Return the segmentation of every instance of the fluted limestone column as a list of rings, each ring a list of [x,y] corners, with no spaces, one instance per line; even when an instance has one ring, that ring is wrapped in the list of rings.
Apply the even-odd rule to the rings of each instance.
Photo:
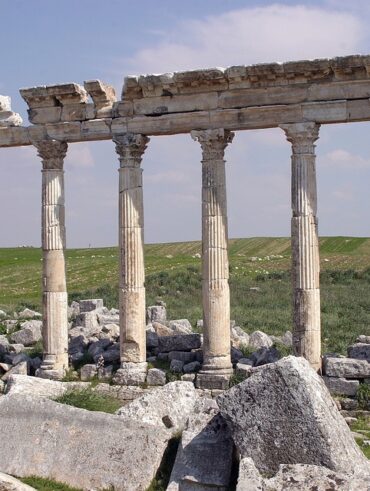
[[[228,247],[227,207],[226,196],[226,186],[224,153],[226,146],[232,141],[234,134],[221,128],[216,130],[192,131],[191,136],[200,143],[202,150],[202,287],[203,309],[203,364],[202,369],[197,378],[197,386],[204,388],[226,388],[232,369],[230,353],[230,309]]]
[[[40,376],[61,377],[68,366],[68,300],[66,286],[65,261],[64,253],[65,245],[65,211],[63,162],[67,151],[67,143],[53,140],[35,142],[38,153],[42,160],[42,230],[43,272],[42,284],[43,292],[43,359]]]
[[[150,138],[143,135],[125,134],[113,136],[120,162],[119,177],[119,245],[120,257],[119,280],[120,337],[121,361],[122,368],[136,368],[146,370],[146,326],[144,252],[143,224],[143,197],[141,160]]]
[[[292,145],[292,222],[291,226],[292,248],[293,313],[294,328],[293,335],[293,343],[295,354],[306,358],[315,370],[321,370],[321,340],[319,276],[320,270],[318,232],[317,228],[318,222],[316,217],[317,211],[316,171],[315,158],[315,147],[314,142],[319,138],[319,125],[312,122],[285,124],[280,126],[285,132],[288,140]]]

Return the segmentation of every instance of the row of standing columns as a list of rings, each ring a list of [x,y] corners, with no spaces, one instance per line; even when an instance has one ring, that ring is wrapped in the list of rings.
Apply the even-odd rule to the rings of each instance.
[[[234,134],[226,129],[210,130],[192,131],[191,137],[200,143],[202,152],[202,291],[203,313],[203,366],[197,377],[198,386],[205,388],[225,388],[232,372],[230,350],[230,306],[226,185],[224,153]],[[319,124],[309,122],[280,125],[292,146],[292,227],[293,344],[295,354],[307,358],[316,371],[321,369],[320,326],[319,255],[316,210],[316,179],[314,143],[318,137]],[[148,136],[124,133],[113,137],[120,164],[119,171],[119,290],[121,370],[146,370],[146,348],[143,191],[141,162],[149,141]],[[65,264],[65,218],[63,162],[67,151],[67,143],[53,140],[35,142],[42,164],[42,238],[43,260],[43,324],[44,358],[39,374],[46,377],[60,377],[68,366],[68,343],[67,298]]]

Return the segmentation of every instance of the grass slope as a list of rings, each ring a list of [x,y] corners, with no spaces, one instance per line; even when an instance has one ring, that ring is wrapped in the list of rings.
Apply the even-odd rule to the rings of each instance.
[[[232,318],[248,332],[259,329],[272,334],[279,334],[291,328],[290,238],[258,238],[230,239],[229,244],[231,301]],[[370,266],[370,238],[322,237],[320,241],[322,275],[321,284],[323,338],[325,350],[345,352],[346,346],[360,334],[370,334],[370,275],[367,270]],[[202,317],[201,300],[201,242],[188,242],[184,243],[154,244],[145,246],[147,303],[151,304],[159,297],[166,301],[170,318],[189,318],[193,324]],[[108,306],[117,306],[118,248],[102,248],[98,249],[76,249],[66,251],[69,300],[93,296],[103,297]],[[10,311],[25,305],[40,309],[42,255],[40,250],[35,248],[0,249],[0,308]]]

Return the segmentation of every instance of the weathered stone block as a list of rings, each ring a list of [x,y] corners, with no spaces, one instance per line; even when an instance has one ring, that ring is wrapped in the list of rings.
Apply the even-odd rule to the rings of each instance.
[[[165,336],[160,336],[158,339],[159,343],[158,346],[159,352],[184,351],[190,351],[201,347],[201,338],[199,334],[189,334],[185,335]]]
[[[370,343],[356,343],[348,348],[348,357],[351,358],[357,359],[364,360],[368,361],[370,364]]]
[[[162,370],[156,368],[152,368],[148,370],[146,381],[149,386],[162,386],[166,384],[166,373]]]
[[[242,458],[250,456],[260,472],[273,473],[278,471],[280,464],[286,463],[324,466],[334,471],[355,474],[369,472],[369,464],[354,441],[347,425],[338,410],[323,382],[305,359],[289,356],[275,363],[254,370],[250,377],[217,398],[220,411],[231,427],[234,440]]]
[[[137,419],[131,419],[99,412],[93,412],[26,395],[7,395],[0,397],[0,417],[3,424],[0,451],[1,468],[3,472],[19,476],[35,475],[56,480],[81,489],[147,489],[155,475],[160,463],[169,438],[169,433],[163,425],[154,427]]]
[[[323,379],[327,387],[332,395],[356,396],[357,391],[359,386],[359,380],[347,380],[344,378],[340,378],[324,376]]]
[[[323,364],[323,368],[324,374],[330,377],[342,377],[346,378],[353,379],[365,378],[370,377],[370,363],[365,360],[359,360],[350,358],[346,358],[324,357]]]

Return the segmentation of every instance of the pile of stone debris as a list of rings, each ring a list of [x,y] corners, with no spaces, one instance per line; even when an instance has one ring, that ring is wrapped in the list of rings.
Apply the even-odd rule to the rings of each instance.
[[[357,446],[346,423],[322,380],[303,358],[288,356],[274,363],[252,368],[246,379],[213,399],[206,392],[196,389],[191,382],[177,381],[151,389],[117,411],[115,415],[88,411],[58,403],[53,400],[76,383],[55,381],[21,375],[12,375],[8,378],[6,395],[0,397],[0,419],[2,423],[2,441],[0,448],[0,489],[27,490],[15,481],[6,487],[10,479],[1,473],[21,477],[33,475],[57,480],[81,489],[147,490],[162,464],[168,464],[169,449],[172,449],[174,463],[167,487],[168,491],[183,490],[292,491],[326,490],[337,491],[362,491],[370,489],[370,465]]]
[[[71,367],[77,369],[69,376],[74,376],[76,380],[87,381],[97,378],[104,382],[127,386],[161,386],[174,379],[194,382],[203,360],[202,343],[202,322],[200,319],[194,328],[187,319],[167,320],[167,310],[163,301],[147,308],[147,322],[146,335],[148,372],[132,372],[128,378],[118,370],[120,365],[119,320],[119,310],[105,307],[102,299],[87,299],[72,303],[69,309],[69,355]],[[0,336],[0,392],[9,376],[14,374],[35,375],[41,363],[42,322],[40,313],[25,308],[23,311],[9,315],[0,310],[0,323],[5,333]],[[370,382],[370,336],[360,336],[354,345],[348,347],[348,358],[333,354],[325,355],[323,361],[324,381],[332,394],[340,397],[341,408],[347,410],[358,409],[357,395],[362,385]],[[239,381],[248,376],[253,368],[277,361],[292,350],[292,335],[289,330],[282,336],[270,336],[258,330],[248,334],[231,320],[230,330],[232,346],[231,355],[236,377]],[[218,394],[218,390],[214,390],[214,395]]]

